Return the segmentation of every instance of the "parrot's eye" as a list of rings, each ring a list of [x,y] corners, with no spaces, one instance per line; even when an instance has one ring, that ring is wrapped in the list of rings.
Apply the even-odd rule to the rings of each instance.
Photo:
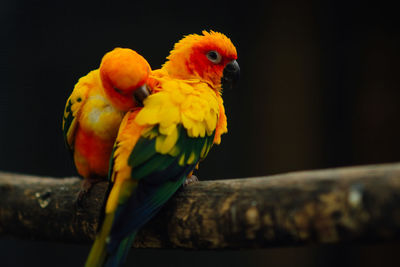
[[[220,63],[221,61],[221,56],[217,51],[211,50],[213,51],[209,51],[206,56],[207,56],[208,59],[212,62],[216,64]]]
[[[123,94],[123,91],[120,89],[116,87],[113,87],[113,88],[117,93],[122,94]]]

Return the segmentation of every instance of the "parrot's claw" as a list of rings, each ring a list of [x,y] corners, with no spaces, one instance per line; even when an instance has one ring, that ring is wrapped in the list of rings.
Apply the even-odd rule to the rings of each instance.
[[[81,189],[78,193],[76,197],[75,204],[76,208],[79,209],[83,208],[84,204],[83,206],[83,200],[84,200],[86,195],[87,195],[89,191],[87,190],[83,190]]]
[[[105,179],[96,178],[93,178],[89,179],[85,179],[81,182],[81,186],[80,190],[77,195],[75,203],[77,208],[79,209],[84,207],[83,202],[84,204],[84,200],[89,193],[93,186],[93,185],[102,180],[104,180]]]
[[[192,175],[189,177],[187,177],[184,183],[184,187],[185,186],[198,182],[200,180],[196,177],[198,176]]]

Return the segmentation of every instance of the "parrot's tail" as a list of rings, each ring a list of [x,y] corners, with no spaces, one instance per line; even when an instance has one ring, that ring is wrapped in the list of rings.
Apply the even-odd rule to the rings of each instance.
[[[104,266],[104,264],[107,258],[107,239],[110,232],[113,220],[113,216],[106,216],[102,225],[100,233],[97,235],[94,243],[91,249],[88,257],[85,264],[85,267],[99,267]]]
[[[123,239],[118,246],[118,247],[115,252],[110,255],[108,255],[107,260],[105,266],[108,267],[115,267],[122,266],[122,265],[126,260],[128,253],[131,248],[137,232],[133,232]]]

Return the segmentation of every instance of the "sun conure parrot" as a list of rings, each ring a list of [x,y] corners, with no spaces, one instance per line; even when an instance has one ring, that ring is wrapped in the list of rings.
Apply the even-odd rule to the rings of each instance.
[[[89,190],[92,184],[107,177],[109,169],[109,160],[121,121],[125,113],[132,108],[138,106],[138,102],[145,97],[148,92],[145,83],[151,70],[149,65],[145,59],[133,50],[124,48],[116,48],[104,56],[98,69],[92,71],[84,77],[80,78],[66,104],[62,124],[65,142],[72,155],[78,173],[84,178],[78,200]]]
[[[221,96],[222,88],[237,80],[239,73],[236,48],[223,33],[202,31],[202,35],[191,34],[185,37],[176,44],[161,69],[152,71],[147,84],[151,87],[152,94],[143,101],[143,107],[133,109],[126,114],[121,124],[113,151],[110,170],[110,192],[106,201],[104,219],[85,266],[118,266],[123,263],[138,230],[159,211],[162,206],[181,186],[199,162],[204,159],[212,146],[220,143],[222,134],[227,133],[227,120]]]

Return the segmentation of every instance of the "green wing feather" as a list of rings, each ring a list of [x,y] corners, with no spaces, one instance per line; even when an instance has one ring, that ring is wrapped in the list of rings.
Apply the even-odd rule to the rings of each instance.
[[[124,187],[124,192],[120,192],[117,209],[115,213],[109,214],[105,216],[101,230],[97,237],[85,266],[101,266],[105,261],[105,266],[119,266],[124,260],[132,244],[136,233],[148,220],[152,218],[172,195],[181,187],[187,176],[194,168],[199,161],[205,157],[213,144],[214,134],[201,138],[192,138],[188,136],[186,130],[182,125],[178,125],[178,138],[173,149],[175,153],[160,154],[156,149],[156,138],[161,135],[157,125],[142,135],[136,143],[128,159],[128,164],[131,168],[130,178],[138,181],[135,187]],[[118,145],[116,144],[111,157],[110,166],[114,166],[114,153]]]
[[[158,130],[158,126],[155,126],[152,131],[157,132],[157,135],[152,134],[149,138],[143,136],[139,139],[128,160],[128,164],[132,167],[131,174],[132,179],[139,180],[137,187],[129,198],[118,206],[115,216],[110,236],[109,250],[113,251],[119,242],[132,231],[136,231],[152,217],[161,207],[176,191],[183,183],[188,175],[194,168],[200,159],[206,155],[201,151],[208,151],[212,144],[214,134],[201,138],[192,138],[188,136],[186,130],[182,125],[178,125],[179,136],[173,149],[178,152],[173,155],[169,154],[162,154],[156,151],[156,140],[155,136],[161,135]],[[179,160],[184,157],[183,163]],[[191,156],[193,158],[190,162],[188,161]],[[205,150],[203,146],[207,146]]]

